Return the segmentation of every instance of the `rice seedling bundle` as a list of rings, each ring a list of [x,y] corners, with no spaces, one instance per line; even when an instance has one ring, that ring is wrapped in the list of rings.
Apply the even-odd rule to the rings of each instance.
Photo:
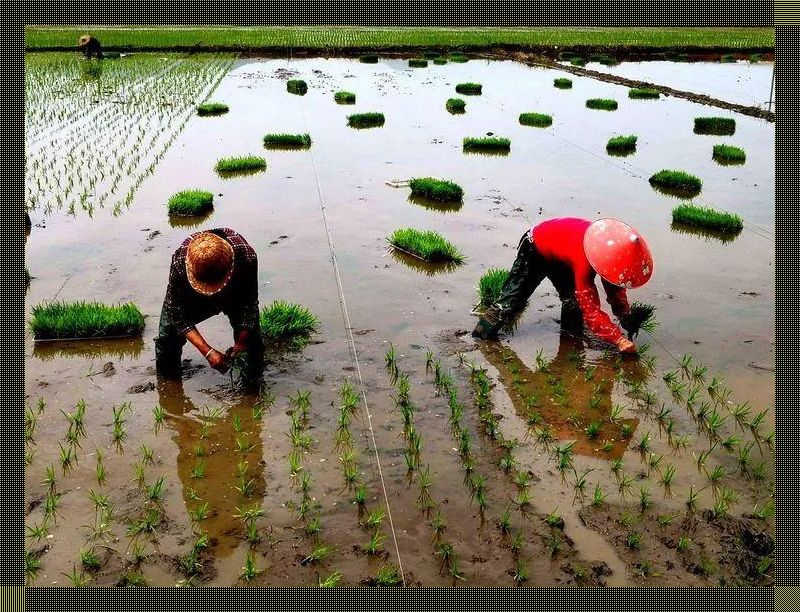
[[[649,182],[653,186],[674,192],[676,195],[689,196],[699,194],[702,188],[702,181],[697,177],[683,171],[666,169],[662,170],[650,177]]]
[[[618,109],[618,104],[616,100],[610,99],[605,99],[598,98],[594,99],[588,99],[586,102],[586,108],[597,110],[614,111]]]
[[[450,181],[428,177],[426,178],[416,178],[411,180],[409,184],[413,195],[444,202],[460,202],[463,197],[463,189],[458,185]]]
[[[215,116],[223,114],[229,112],[229,108],[226,104],[218,103],[207,103],[197,106],[197,112],[199,116]]]
[[[718,211],[709,207],[705,207],[688,204],[683,204],[673,208],[672,213],[673,222],[705,228],[726,233],[739,233],[743,228],[743,220],[736,214],[722,211]]]
[[[213,206],[213,193],[201,190],[185,190],[175,194],[169,199],[167,204],[169,214],[183,216],[202,215],[212,210]]]
[[[383,126],[385,122],[385,118],[383,113],[373,112],[368,112],[366,113],[357,113],[348,116],[348,126],[356,128],[367,128]]]
[[[141,334],[145,326],[144,317],[138,307],[131,302],[118,305],[108,305],[96,302],[54,302],[33,306],[32,317],[29,325],[35,339],[82,338],[94,338],[116,336],[131,336]]]
[[[460,94],[465,95],[482,95],[482,85],[477,83],[466,82],[468,83],[461,83],[456,85],[455,91]]]
[[[548,127],[552,125],[552,116],[547,114],[530,112],[520,114],[519,118],[519,122],[521,125],[537,127]]]
[[[414,255],[428,262],[433,263],[447,262],[460,263],[464,261],[464,256],[455,246],[433,230],[419,230],[411,228],[397,229],[388,239],[391,245],[401,250]]]
[[[735,133],[736,123],[735,119],[722,117],[698,117],[694,119],[694,133],[705,135],[732,135]]]
[[[309,148],[311,145],[311,139],[309,134],[295,134],[278,133],[274,134],[268,134],[262,139],[266,148],[276,148],[280,149],[291,148]]]

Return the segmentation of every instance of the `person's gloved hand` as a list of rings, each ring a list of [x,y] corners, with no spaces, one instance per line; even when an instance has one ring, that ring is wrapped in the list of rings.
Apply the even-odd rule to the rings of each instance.
[[[626,354],[636,354],[636,347],[634,343],[629,340],[625,338],[622,338],[615,343],[621,353]]]
[[[480,318],[478,323],[472,333],[472,336],[484,340],[497,338],[497,331],[496,326],[482,318]]]

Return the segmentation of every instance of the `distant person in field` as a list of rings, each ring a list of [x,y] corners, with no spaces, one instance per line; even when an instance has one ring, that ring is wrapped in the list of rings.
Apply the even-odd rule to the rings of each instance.
[[[90,35],[87,34],[80,37],[78,44],[78,48],[82,51],[86,58],[90,59],[94,56],[99,59],[103,58],[102,46],[97,39]]]
[[[239,354],[246,356],[246,378],[254,378],[261,372],[264,348],[260,333],[258,300],[257,257],[255,251],[241,235],[228,227],[194,233],[188,237],[172,256],[169,279],[160,319],[159,335],[155,340],[157,373],[173,377],[180,374],[182,349],[188,339],[214,370],[225,373]],[[199,323],[223,312],[228,318],[233,329],[234,345],[222,352],[209,345],[195,326]]]
[[[599,275],[612,311],[632,336],[641,323],[631,312],[625,289],[642,286],[653,274],[652,256],[642,236],[626,223],[613,219],[601,219],[594,222],[578,218],[557,218],[540,223],[524,234],[519,244],[517,256],[500,296],[483,314],[473,332],[474,338],[495,339],[498,331],[517,316],[525,307],[530,297],[546,276],[552,282],[562,301],[562,327],[580,329],[584,326],[597,337],[613,344],[623,353],[636,353],[636,347],[602,309],[594,278]]]

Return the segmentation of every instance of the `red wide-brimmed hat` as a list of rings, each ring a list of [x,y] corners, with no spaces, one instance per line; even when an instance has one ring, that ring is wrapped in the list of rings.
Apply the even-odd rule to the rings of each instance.
[[[595,221],[587,228],[584,238],[584,251],[591,266],[601,277],[612,284],[627,288],[639,287],[644,284],[651,278],[653,271],[653,259],[645,240],[638,231],[620,220],[607,218]]]

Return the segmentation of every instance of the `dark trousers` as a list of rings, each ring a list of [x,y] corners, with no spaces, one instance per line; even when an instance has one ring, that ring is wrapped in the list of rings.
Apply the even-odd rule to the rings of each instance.
[[[176,328],[167,322],[164,308],[162,310],[159,326],[159,336],[155,339],[156,367],[157,373],[168,377],[180,377],[182,350],[187,341],[185,334],[179,334]],[[260,374],[263,368],[264,358],[264,347],[259,328],[249,332],[246,359],[246,368],[243,374],[246,378],[254,378]],[[228,315],[234,334],[234,342],[240,328],[237,321]],[[211,317],[205,317],[192,323],[197,324]]]
[[[538,250],[529,238],[527,231],[520,240],[517,256],[513,264],[506,282],[497,301],[487,309],[483,316],[486,321],[498,328],[511,322],[524,310],[530,297],[545,278],[550,279],[559,294],[562,302],[561,319],[562,329],[579,332],[583,327],[583,319],[574,297],[574,282],[571,270],[567,267],[548,261]]]

